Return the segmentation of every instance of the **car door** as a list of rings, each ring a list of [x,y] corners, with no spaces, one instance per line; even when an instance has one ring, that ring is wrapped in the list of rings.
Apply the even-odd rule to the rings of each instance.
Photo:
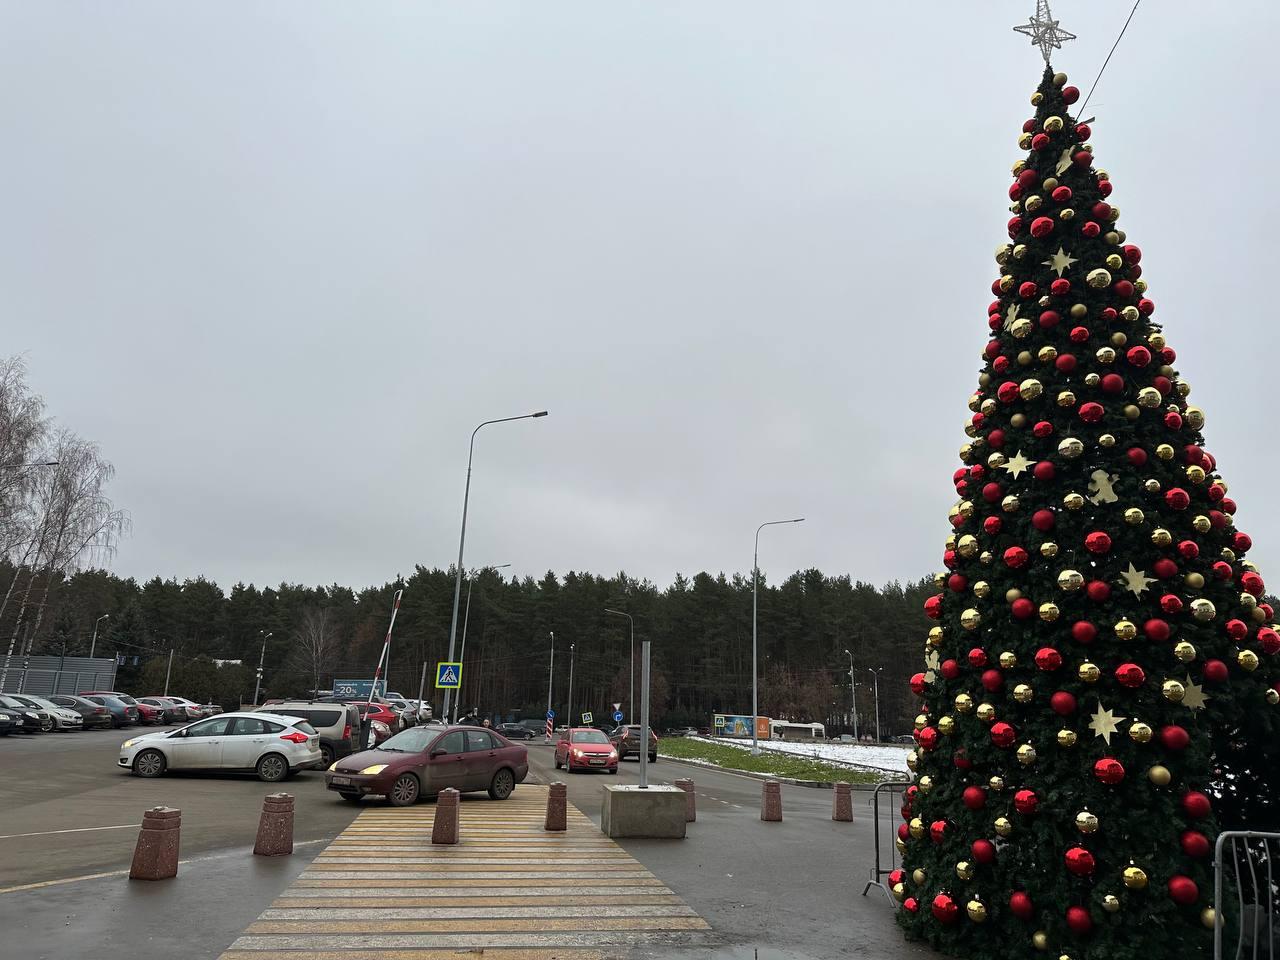
[[[168,738],[165,745],[170,767],[177,768],[218,768],[221,764],[223,746],[232,717],[215,717],[184,728],[179,735]]]
[[[489,732],[481,730],[466,730],[467,748],[465,764],[466,791],[488,790],[499,760],[496,742]]]
[[[442,790],[450,787],[461,791],[465,789],[467,744],[465,732],[456,730],[447,733],[437,739],[429,750],[426,771],[429,792],[438,793]]]
[[[220,766],[226,769],[252,769],[272,738],[273,734],[283,730],[283,725],[260,717],[235,717],[223,739]]]

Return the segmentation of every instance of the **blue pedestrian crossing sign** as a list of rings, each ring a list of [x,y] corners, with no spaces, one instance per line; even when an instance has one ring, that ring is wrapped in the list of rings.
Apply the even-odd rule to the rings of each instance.
[[[555,718],[555,710],[548,710],[546,713],[546,719],[551,720]]]
[[[620,710],[613,712],[613,719],[615,723],[621,723],[623,719],[623,714]]]
[[[462,662],[438,662],[435,686],[438,689],[459,689],[461,684]]]

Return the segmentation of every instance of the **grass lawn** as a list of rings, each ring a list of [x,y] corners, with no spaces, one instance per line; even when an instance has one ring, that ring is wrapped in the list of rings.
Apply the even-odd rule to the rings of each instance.
[[[673,737],[662,739],[659,744],[659,755],[698,761],[727,769],[766,774],[796,779],[829,782],[841,781],[867,783],[878,783],[883,777],[873,772],[857,770],[817,760],[792,755],[769,753],[753,756],[749,749]]]

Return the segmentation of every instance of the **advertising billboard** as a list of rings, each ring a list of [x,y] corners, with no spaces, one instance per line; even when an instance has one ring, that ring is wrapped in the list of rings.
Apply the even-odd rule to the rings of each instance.
[[[713,718],[714,735],[729,738],[752,738],[751,715],[738,715],[716,714]],[[768,739],[770,735],[769,717],[756,717],[756,739]]]

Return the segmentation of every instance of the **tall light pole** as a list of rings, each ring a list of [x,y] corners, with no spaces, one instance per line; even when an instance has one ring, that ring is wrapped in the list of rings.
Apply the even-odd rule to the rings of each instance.
[[[573,681],[574,653],[576,644],[572,643],[569,648],[570,656],[570,666],[568,696],[568,706],[566,718],[566,728],[570,730],[573,726]]]
[[[877,743],[881,742],[880,719],[878,699],[878,677],[884,668],[875,669],[868,668],[868,672],[871,673],[875,682],[874,687],[875,706],[876,736]]]
[[[854,677],[854,673],[853,656],[847,648],[844,651],[849,657],[850,666],[849,673],[851,685],[851,703],[853,719],[853,734],[855,742],[859,740],[858,733],[858,720],[856,704],[856,693]]]
[[[468,587],[461,643],[459,655],[459,663],[465,663],[465,651],[471,592],[475,577],[468,574]],[[457,723],[460,705],[462,689],[460,684],[458,698],[454,705],[453,723]],[[510,563],[480,568],[481,572],[485,569],[492,569],[496,570],[511,567]],[[465,671],[459,676],[465,675]]]
[[[470,441],[459,547],[459,551],[456,570],[455,587],[449,639],[448,660],[452,662],[454,658],[458,614],[460,605],[466,521],[475,437],[482,427],[492,424],[547,416],[549,411],[543,410],[529,414],[486,421],[479,424],[473,431]],[[444,698],[443,715],[446,719],[450,716],[451,689],[446,687]]]
[[[174,652],[172,647],[170,653],[168,660],[168,665],[166,670],[166,674],[163,695],[167,696],[168,691]]]
[[[89,659],[93,659],[96,646],[96,638],[98,634],[98,629],[101,621],[110,617],[110,614],[104,614],[95,620],[93,634],[91,644],[91,649],[89,655]]]
[[[634,718],[634,684],[635,662],[634,639],[634,622],[631,615],[614,609],[606,608],[605,613],[626,617],[629,621],[630,629],[630,688],[626,720],[629,724]]]
[[[752,688],[752,755],[759,755],[758,738],[758,650],[757,627],[758,593],[758,543],[761,530],[767,526],[802,522],[805,518],[764,522],[758,527],[755,536],[755,547],[753,557],[753,595],[752,628],[753,679]]]
[[[550,657],[547,706],[547,720],[551,725],[551,732],[547,733],[546,743],[552,743],[552,738],[551,733],[554,733],[554,719],[552,716],[552,692],[554,672],[554,631],[549,631],[550,641]]]
[[[263,674],[266,640],[273,636],[273,632],[265,632],[259,629],[259,633],[262,638],[262,643],[260,653],[260,661],[256,673],[255,691],[253,701],[254,706],[258,706],[258,700],[260,689],[260,685]],[[315,691],[313,691],[313,696],[315,695]]]

